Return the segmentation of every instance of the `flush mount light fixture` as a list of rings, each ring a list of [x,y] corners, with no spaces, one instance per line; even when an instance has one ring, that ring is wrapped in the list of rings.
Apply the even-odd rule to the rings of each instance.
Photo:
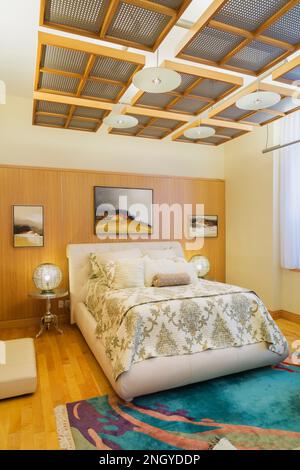
[[[216,132],[214,128],[207,126],[198,126],[200,127],[196,127],[186,130],[183,135],[187,138],[195,140],[209,138],[207,137],[212,137]]]
[[[242,97],[236,103],[236,105],[239,109],[252,111],[256,111],[269,108],[275,105],[280,102],[281,98],[280,94],[274,92],[262,91],[257,91],[259,92],[252,93]]]
[[[180,85],[182,80],[181,76],[178,72],[162,67],[148,67],[150,68],[145,68],[137,73],[133,78],[133,84],[139,89],[145,92],[152,93],[164,93],[169,92],[175,89]]]
[[[132,116],[121,114],[111,114],[110,116],[106,117],[103,121],[104,124],[112,128],[125,129],[134,127],[138,125],[138,119]]]

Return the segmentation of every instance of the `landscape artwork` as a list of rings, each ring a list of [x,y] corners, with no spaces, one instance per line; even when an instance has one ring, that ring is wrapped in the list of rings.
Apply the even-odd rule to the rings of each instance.
[[[13,239],[14,247],[44,247],[44,213],[43,206],[14,205],[13,208]]]
[[[214,238],[218,237],[218,216],[191,216],[189,220],[189,238]]]
[[[100,236],[107,235],[150,235],[152,232],[152,213],[153,193],[153,189],[141,189],[102,187],[96,186],[94,190],[95,234]]]

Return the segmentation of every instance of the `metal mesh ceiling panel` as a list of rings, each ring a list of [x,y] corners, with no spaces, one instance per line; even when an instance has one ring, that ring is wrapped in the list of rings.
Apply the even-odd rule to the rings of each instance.
[[[228,65],[257,72],[265,66],[270,63],[275,59],[279,57],[285,52],[283,49],[266,44],[255,40],[248,45],[242,49],[227,62]]]
[[[182,42],[182,46],[177,56],[181,58],[202,63],[207,63],[219,67],[232,69],[253,75],[259,75],[297,50],[300,44],[300,3],[289,0],[225,0],[222,2],[213,2],[211,6],[211,16],[204,19],[200,17],[193,29],[192,37],[188,32]]]
[[[205,79],[198,85],[191,90],[191,94],[199,96],[208,97],[206,98],[216,99],[222,96],[228,92],[233,88],[233,85],[228,83],[210,79]]]
[[[268,36],[281,41],[284,41],[290,44],[295,45],[300,42],[300,4],[297,5],[286,14],[283,16],[265,31],[264,30],[264,35]]]
[[[244,133],[243,131],[235,129],[229,128],[221,128],[218,132],[218,134],[220,134],[224,136],[233,137],[237,137]]]
[[[66,115],[69,113],[70,107],[69,105],[58,103],[44,101],[40,101],[37,103],[37,107],[36,111],[39,112],[43,112],[57,114]]]
[[[40,125],[52,126],[59,127],[64,127],[66,119],[57,117],[49,116],[43,116],[38,115],[35,120],[35,124]]]
[[[120,6],[114,16],[107,33],[108,37],[129,41],[150,47],[154,47],[155,41],[167,26],[171,18],[158,12],[123,2],[121,2]]]
[[[278,11],[279,8],[287,3],[286,0],[229,0],[213,19],[248,31],[254,31],[264,23],[271,16]]]
[[[268,122],[274,119],[275,116],[273,116],[268,113],[262,112],[258,112],[246,118],[245,117],[245,122],[260,124],[263,124]]]
[[[182,80],[182,81],[180,85],[175,91],[178,93],[179,93],[183,92],[193,84],[194,84],[199,77],[197,77],[197,76],[185,73],[180,73]]]
[[[82,96],[85,96],[98,99],[102,99],[112,101],[116,99],[121,91],[123,87],[114,85],[103,83],[91,80],[87,80],[86,84],[82,92]]]
[[[279,103],[269,109],[275,110],[281,112],[288,113],[296,108],[300,106],[300,99],[296,100],[298,99],[290,97],[284,97]]]
[[[174,96],[166,94],[156,94],[144,93],[141,97],[136,104],[141,106],[145,106],[154,108],[163,109],[174,99]]]
[[[138,121],[140,126],[145,126],[150,123],[151,118],[147,116],[137,115],[132,114],[130,115],[134,117],[139,120]]]
[[[198,99],[184,98],[179,101],[170,107],[170,110],[175,111],[182,112],[190,114],[198,114],[203,108],[207,107],[207,103],[199,100]]]
[[[153,127],[146,127],[140,134],[141,138],[143,136],[147,136],[160,139],[166,136],[167,134],[167,132],[163,130]]]
[[[125,129],[113,129],[109,132],[112,134],[115,134],[127,136],[135,136],[141,129],[140,127],[136,126],[136,127]]]
[[[154,126],[159,127],[167,128],[171,130],[176,129],[181,123],[181,121],[174,120],[168,119],[157,119],[153,124]]]
[[[117,60],[107,57],[102,57],[97,58],[91,72],[91,76],[95,76],[108,79],[112,79],[113,77],[117,80],[127,83],[135,72],[137,66],[128,62]]]
[[[291,82],[300,80],[300,66],[298,67],[297,67],[285,74],[280,78],[277,80],[282,80],[280,79],[291,81]]]
[[[76,119],[72,119],[69,125],[69,127],[70,129],[75,128],[85,130],[95,131],[97,124],[97,122],[88,121],[84,121]]]
[[[143,67],[145,60],[144,56],[126,51],[122,51],[90,43],[86,43],[68,38],[43,33],[39,33],[39,44],[37,57],[35,91],[56,92],[76,96],[85,96],[106,101],[117,101],[130,85],[133,75]]]
[[[249,112],[238,108],[235,106],[231,106],[224,110],[216,116],[218,117],[231,120],[238,120],[249,114]]]
[[[106,112],[106,111],[98,109],[85,107],[76,107],[75,112],[74,110],[73,116],[78,116],[92,118],[97,119],[101,119],[105,116]]]
[[[111,0],[45,0],[45,6],[42,2],[42,25],[50,26],[59,29],[118,43],[144,49],[155,50],[191,2],[191,0],[164,0],[160,1],[152,0],[145,2],[133,0],[120,0],[113,3]]]
[[[56,70],[60,70],[69,72],[82,74],[84,72],[87,62],[89,55],[83,52],[70,49],[46,45],[43,48],[43,53],[41,62],[41,66],[44,67]]]
[[[84,31],[94,33],[99,33],[101,27],[108,7],[111,0],[49,0],[46,2],[45,15],[45,23],[52,23],[70,28],[78,28]]]
[[[182,0],[150,0],[152,3],[161,4],[167,7],[175,9],[178,9],[183,5],[184,1]]]
[[[76,93],[80,80],[76,78],[50,73],[41,73],[40,77],[39,86],[40,89],[44,89],[63,92],[74,94]]]
[[[200,57],[210,61],[219,62],[222,58],[244,40],[241,36],[209,27],[205,27],[184,50],[184,54],[195,58]]]
[[[204,142],[202,143],[207,143],[215,145],[219,145],[219,144],[227,142],[227,140],[225,139],[223,139],[217,136],[213,136],[205,139],[201,139],[201,141],[199,141],[199,143]]]

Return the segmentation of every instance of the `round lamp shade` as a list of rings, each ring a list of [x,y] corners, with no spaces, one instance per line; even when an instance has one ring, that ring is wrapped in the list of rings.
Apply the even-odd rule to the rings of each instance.
[[[187,138],[195,140],[209,138],[207,137],[212,137],[216,132],[214,128],[206,126],[198,126],[200,127],[196,127],[186,130],[183,135]]]
[[[275,105],[281,101],[281,97],[278,93],[270,92],[261,92],[261,91],[246,95],[241,98],[237,101],[236,105],[239,109],[246,110],[251,110],[256,111],[269,108]]]
[[[148,67],[150,68],[145,68],[134,75],[133,80],[133,84],[139,89],[145,92],[152,93],[165,93],[173,90],[179,87],[181,83],[182,79],[180,74],[172,70],[162,67]]]
[[[34,282],[36,287],[42,291],[42,293],[53,293],[53,290],[58,287],[61,282],[62,278],[62,273],[59,267],[53,264],[49,264],[45,263],[47,264],[42,264],[37,267],[34,272],[33,277]]]
[[[111,114],[111,115],[107,117],[103,120],[104,124],[110,127],[115,128],[123,129],[130,128],[134,127],[138,125],[138,119],[132,116],[119,114]]]
[[[196,255],[198,256],[194,256],[191,260],[191,262],[195,264],[196,266],[198,277],[201,278],[205,277],[210,271],[210,263],[207,257]]]

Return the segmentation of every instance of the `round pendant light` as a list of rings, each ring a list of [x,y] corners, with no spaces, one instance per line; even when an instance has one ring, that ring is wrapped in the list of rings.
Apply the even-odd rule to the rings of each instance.
[[[132,116],[120,114],[111,114],[103,120],[104,124],[112,128],[125,129],[134,127],[138,125],[138,119]]]
[[[181,83],[182,79],[180,74],[172,70],[162,67],[148,67],[150,68],[145,68],[134,75],[133,80],[133,84],[139,89],[145,92],[152,93],[164,93],[169,92],[179,87]]]
[[[236,105],[239,109],[252,111],[256,111],[272,107],[281,101],[281,96],[277,93],[271,92],[257,91],[259,92],[252,93],[242,97],[237,101]]]
[[[209,138],[207,137],[212,137],[216,132],[214,128],[206,126],[198,126],[200,127],[196,127],[186,130],[183,135],[187,138],[195,140]]]

